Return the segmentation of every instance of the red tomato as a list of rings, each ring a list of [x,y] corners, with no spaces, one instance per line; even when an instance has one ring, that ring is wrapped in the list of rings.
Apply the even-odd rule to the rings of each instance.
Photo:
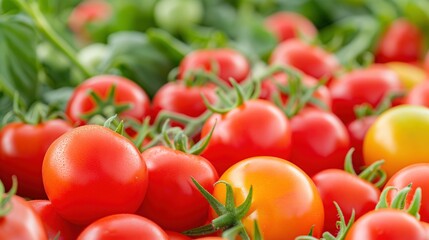
[[[236,206],[242,203],[249,193],[250,186],[253,186],[253,195],[250,209],[242,221],[246,229],[249,234],[253,233],[254,227],[254,221],[257,220],[264,240],[285,239],[295,239],[295,237],[302,235],[307,235],[313,226],[313,236],[319,237],[323,228],[324,211],[323,204],[316,187],[310,178],[300,169],[295,165],[283,159],[259,156],[243,160],[230,167],[219,179],[225,181],[231,185],[234,192],[235,202]],[[225,201],[225,184],[216,184],[213,195],[221,202]]]
[[[146,196],[137,213],[152,220],[164,229],[180,232],[203,225],[208,220],[209,204],[199,192],[192,182],[191,177],[193,177],[203,186],[210,191],[213,189],[213,185],[218,179],[217,173],[213,166],[207,160],[202,157],[185,153],[162,146],[157,146],[144,151],[142,155],[147,165],[149,173],[149,185]]]
[[[170,231],[165,231],[169,238],[169,240],[191,240],[191,238],[187,237],[187,236],[176,232]]]
[[[4,216],[0,215],[0,239],[15,240],[33,239],[42,240],[48,240],[43,224],[40,218],[37,214],[32,208],[29,203],[22,198],[18,196],[14,195],[7,204],[11,204],[12,206],[11,210]]]
[[[17,194],[23,197],[27,197],[37,199],[43,199],[47,197],[43,186],[42,177],[42,164],[45,153],[52,142],[64,133],[73,127],[65,121],[57,119],[34,125],[22,123],[11,123],[2,128],[0,132],[0,179],[8,190],[12,185],[11,176],[16,174],[19,184]]]
[[[317,187],[323,202],[325,213],[324,230],[330,232],[335,236],[338,230],[336,224],[339,219],[337,210],[333,202],[335,201],[340,207],[347,223],[354,209],[355,213],[355,219],[357,219],[366,213],[374,209],[379,200],[380,190],[370,183],[362,179],[343,170],[335,169],[327,169],[316,174],[312,178]]]
[[[310,176],[325,169],[331,168],[342,169],[344,164],[344,159],[350,147],[349,137],[345,126],[334,114],[314,109],[305,109],[291,119],[292,141],[290,161],[302,169]]]
[[[127,240],[141,239],[150,240],[167,240],[169,239],[167,235],[163,230],[163,229],[150,220],[140,216],[132,214],[115,214],[100,219],[90,224],[79,236],[76,240],[118,240],[116,239]]]
[[[225,49],[204,49],[196,50],[190,53],[184,57],[179,66],[179,79],[185,78],[191,71],[195,71],[201,69],[207,72],[211,72],[216,70],[219,72],[214,72],[219,78],[227,83],[230,83],[230,78],[232,78],[237,82],[241,82],[245,80],[248,76],[250,71],[250,65],[246,57],[239,52],[232,49],[223,48]]]
[[[378,116],[367,116],[362,118],[354,120],[347,125],[347,130],[349,134],[351,146],[355,149],[353,156],[353,160],[355,171],[360,172],[365,165],[363,157],[363,144],[365,136],[369,129],[376,120]]]
[[[426,236],[429,236],[429,223],[425,222],[421,222],[422,226],[423,226],[426,233]]]
[[[297,39],[291,39],[279,44],[273,52],[269,61],[271,65],[282,65],[291,66],[302,71],[306,74],[315,78],[320,79],[324,77],[331,79],[335,72],[340,69],[340,64],[334,55],[325,51],[322,48],[305,43]]]
[[[396,61],[403,62],[416,62],[420,60],[421,54],[423,51],[423,35],[420,29],[419,29],[407,20],[403,19],[397,19],[391,24],[381,38],[378,44],[377,48],[375,52],[375,61],[379,63],[383,63]]]
[[[92,111],[96,108],[95,102],[89,93],[91,89],[102,98],[105,100],[110,89],[115,85],[116,89],[113,103],[103,109],[101,114],[106,119],[117,113],[121,118],[130,118],[140,122],[149,114],[150,101],[147,95],[141,87],[132,81],[121,76],[107,75],[100,75],[89,79],[80,84],[74,91],[67,104],[65,112],[72,122],[78,125],[83,125],[87,123],[87,120],[82,117]],[[116,112],[111,108],[119,104],[129,104],[130,108],[122,112]]]
[[[370,105],[375,108],[384,98],[388,93],[399,92],[403,90],[401,83],[397,75],[393,71],[381,66],[375,65],[366,69],[358,69],[344,75],[330,85],[332,100],[332,110],[343,122],[347,124],[356,119],[354,111],[354,107],[365,103]]]
[[[428,76],[429,76],[429,50],[426,54],[425,60],[424,63],[424,69],[425,69]]]
[[[401,240],[405,239],[422,240],[426,239],[425,232],[423,227],[416,218],[409,214],[400,210],[394,209],[382,209],[369,212],[363,216],[354,223],[346,236],[345,240],[387,240],[385,239],[394,240]]]
[[[410,204],[412,200],[416,188],[420,187],[422,191],[422,196],[419,214],[420,214],[420,220],[422,221],[429,222],[429,182],[427,177],[429,176],[429,163],[423,163],[419,164],[414,164],[407,167],[403,168],[392,176],[386,184],[385,187],[392,186],[398,189],[402,189],[412,183],[411,191],[408,193],[407,198],[406,205]],[[395,196],[396,190],[392,190],[388,193],[387,198],[389,203],[393,198]]]
[[[49,200],[31,200],[29,202],[31,206],[40,217],[46,230],[49,239],[53,239],[59,232],[60,234],[58,240],[75,240],[79,234],[82,230],[82,228],[67,221],[60,217]]]
[[[429,107],[429,81],[423,81],[423,82],[415,86],[407,95],[405,99],[405,104],[418,105]]]
[[[299,14],[291,12],[278,12],[266,18],[264,23],[267,29],[275,34],[280,42],[291,39],[295,38],[299,38],[300,34],[301,34],[305,37],[312,39],[317,35],[317,30],[313,23],[303,16]]]
[[[208,145],[201,155],[210,161],[214,166],[219,174],[221,174],[232,165],[248,157],[265,155],[279,157],[287,159],[290,155],[291,135],[291,131],[288,119],[285,116],[275,105],[265,100],[251,100],[223,115],[217,114],[212,115],[206,122],[202,129],[201,138],[208,136],[215,123],[216,125]]]
[[[119,213],[134,213],[142,202],[145,195],[148,181],[147,169],[139,151],[131,141],[107,128],[96,125],[86,125],[72,130],[58,138],[49,148],[44,158],[42,170],[44,184],[47,195],[60,216],[75,224],[83,225],[88,224],[102,217]]]
[[[157,92],[154,97],[152,103],[151,116],[151,120],[155,120],[160,111],[166,111],[183,114],[190,117],[197,117],[204,113],[207,109],[202,97],[201,96],[202,93],[207,99],[212,104],[216,102],[217,98],[214,85],[192,86],[186,86],[182,80],[178,82],[170,82],[161,87]],[[183,126],[183,124],[179,124],[174,122],[173,125]]]
[[[288,76],[284,73],[279,73],[274,75],[272,79],[266,79],[262,81],[261,86],[261,92],[259,98],[268,100],[272,100],[274,94],[280,91],[276,85],[279,84],[284,86],[288,86]],[[329,90],[326,86],[322,85],[316,89],[312,97],[325,104],[325,105],[329,110],[331,107],[331,98]],[[309,75],[302,74],[302,82],[305,88],[309,88],[313,87],[317,84],[317,80],[312,77],[308,76]],[[286,103],[288,98],[287,94],[281,93],[282,100]],[[315,105],[310,102],[307,106],[315,107],[317,108],[319,107]]]

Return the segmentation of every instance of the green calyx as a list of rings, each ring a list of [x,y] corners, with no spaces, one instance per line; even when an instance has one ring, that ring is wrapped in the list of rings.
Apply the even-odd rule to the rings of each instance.
[[[385,96],[377,106],[378,107],[374,108],[370,105],[369,104],[365,104],[359,105],[354,108],[355,116],[356,114],[357,119],[359,119],[370,116],[379,116],[379,115],[387,110],[392,107],[392,102],[396,99],[404,96],[405,92],[391,92],[385,95]]]
[[[384,164],[384,160],[380,160],[375,162],[366,168],[359,174],[356,173],[353,166],[352,159],[352,155],[354,151],[354,148],[351,148],[348,152],[345,158],[345,162],[344,167],[345,171],[375,185],[378,188],[382,187],[384,184],[387,178],[385,171],[380,168]]]
[[[251,206],[253,190],[250,186],[249,193],[243,203],[237,207],[236,207],[232,188],[230,184],[224,181],[217,182],[216,184],[224,184],[226,187],[226,197],[224,205],[206,190],[193,178],[192,180],[197,188],[209,203],[218,216],[217,218],[213,219],[210,224],[182,232],[186,235],[191,236],[201,236],[213,233],[222,230],[226,239],[235,239],[235,236],[239,235],[244,240],[250,240],[249,234],[247,233],[241,220],[248,212]],[[259,227],[255,226],[255,234],[261,236]]]
[[[119,114],[125,111],[130,109],[132,106],[129,104],[121,104],[115,103],[116,86],[114,83],[109,89],[106,99],[102,99],[102,97],[90,89],[88,93],[95,104],[95,108],[89,112],[81,115],[80,118],[91,124],[100,124],[105,121],[112,116],[116,114]]]
[[[354,222],[355,218],[355,211],[353,210],[349,220],[347,224],[346,221],[344,217],[344,215],[339,205],[334,201],[333,203],[335,206],[337,210],[339,218],[339,221],[337,221],[337,227],[339,230],[337,234],[337,236],[333,236],[332,234],[328,232],[323,232],[321,240],[343,240],[345,239],[347,234]],[[312,236],[313,228],[310,231],[309,235],[305,236],[300,236],[295,239],[297,240],[317,240],[319,239]]]
[[[396,209],[404,211],[414,216],[418,219],[420,219],[419,210],[420,210],[422,193],[421,192],[421,188],[419,187],[415,190],[413,198],[407,209],[406,206],[406,200],[408,195],[411,190],[412,183],[408,185],[408,186],[399,190],[393,186],[389,186],[385,188],[382,192],[380,196],[380,200],[376,206],[376,209],[380,209],[387,208]],[[398,192],[392,200],[390,206],[387,200],[387,194],[392,190],[397,190]]]
[[[13,207],[11,201],[12,196],[16,193],[18,184],[16,176],[12,176],[12,186],[8,193],[5,192],[5,189],[3,184],[0,180],[0,218],[5,216],[11,211]]]

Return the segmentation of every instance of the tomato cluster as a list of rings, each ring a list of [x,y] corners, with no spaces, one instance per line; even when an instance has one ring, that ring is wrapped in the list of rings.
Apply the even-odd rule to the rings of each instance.
[[[104,74],[91,77],[74,88],[65,107],[56,119],[39,114],[34,121],[18,110],[13,111],[24,121],[5,124],[0,131],[0,239],[148,239],[287,239],[335,236],[339,239],[429,239],[429,117],[429,54],[422,54],[424,37],[420,29],[404,19],[393,21],[375,45],[374,62],[361,67],[348,66],[326,47],[317,44],[318,30],[309,19],[296,13],[278,12],[266,18],[263,25],[278,43],[260,69],[237,46],[192,50],[184,56],[171,74],[174,80],[166,83],[151,97],[140,85],[123,76]],[[71,16],[84,14],[87,18],[69,22],[73,31],[79,32],[78,37],[90,40],[82,28],[86,21],[108,18],[111,10],[101,3],[107,14],[90,13],[87,5],[81,5]],[[199,21],[202,16],[194,16],[189,22]],[[184,27],[175,22],[176,29]]]

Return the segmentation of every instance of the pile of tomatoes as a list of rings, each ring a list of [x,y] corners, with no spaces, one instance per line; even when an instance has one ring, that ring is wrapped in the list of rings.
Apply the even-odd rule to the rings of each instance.
[[[240,51],[230,48],[204,49],[195,50],[184,57],[172,75],[175,79],[161,87],[151,100],[139,85],[123,76],[99,75],[86,80],[74,89],[65,109],[56,114],[47,114],[46,108],[35,106],[29,114],[22,112],[17,104],[13,112],[21,121],[6,124],[0,131],[0,178],[3,186],[0,190],[0,239],[157,239],[235,239],[239,236],[243,239],[310,239],[333,236],[341,239],[429,239],[429,83],[429,54],[425,58],[422,31],[404,19],[394,21],[380,39],[374,52],[374,62],[360,68],[341,65],[334,54],[311,41],[319,34],[310,21],[297,13],[279,12],[267,18],[264,25],[278,37],[278,43],[265,66],[255,69]]]

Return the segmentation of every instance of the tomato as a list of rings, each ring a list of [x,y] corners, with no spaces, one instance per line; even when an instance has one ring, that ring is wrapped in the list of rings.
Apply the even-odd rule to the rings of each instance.
[[[394,209],[381,209],[369,212],[363,216],[354,223],[346,236],[345,240],[360,240],[364,239],[369,240],[383,240],[387,239],[392,240],[399,240],[406,239],[421,240],[426,239],[425,232],[423,227],[416,218],[409,214],[400,210]]]
[[[83,225],[88,224],[104,216],[120,213],[133,213],[137,210],[145,195],[148,182],[148,175],[146,166],[139,151],[131,141],[107,128],[96,125],[86,125],[74,129],[61,136],[49,148],[44,159],[42,169],[43,181],[48,198],[61,217],[75,224]]]
[[[3,127],[0,131],[0,178],[7,189],[12,186],[11,176],[16,175],[19,183],[17,194],[24,197],[39,199],[46,198],[42,180],[42,164],[44,156],[48,148],[53,141],[66,132],[73,128],[67,121],[56,119],[58,120],[51,120],[35,125],[23,123],[11,123]]]
[[[32,200],[28,202],[35,211],[38,214],[42,221],[48,235],[49,239],[53,239],[59,232],[60,234],[58,240],[75,240],[79,234],[81,232],[82,228],[67,221],[60,217],[53,206],[49,200]]]
[[[195,0],[161,0],[156,3],[154,11],[154,19],[158,26],[162,28],[167,30],[172,33],[175,33],[186,30],[186,29],[191,27],[195,24],[197,24],[202,21],[204,10],[203,5],[201,1]]]
[[[429,50],[426,54],[426,56],[424,62],[424,68],[426,72],[426,73],[429,77]]]
[[[305,171],[310,177],[324,169],[333,168],[342,169],[344,164],[344,159],[350,147],[350,140],[345,126],[334,114],[314,109],[305,109],[291,119],[292,142],[291,153],[289,160]]]
[[[89,93],[90,89],[93,91],[106,101],[108,101],[108,93],[112,86],[116,86],[115,93],[111,103],[107,102],[106,106],[102,106],[101,112],[95,115],[103,116],[105,120],[117,113],[120,118],[129,118],[141,122],[149,113],[150,105],[150,101],[147,95],[141,87],[132,81],[121,76],[107,75],[99,75],[86,80],[75,89],[67,104],[65,112],[72,122],[79,126],[88,123],[88,119],[85,119],[84,115],[96,110],[96,103]],[[115,111],[115,106],[123,105],[124,104],[129,104],[129,109]]]
[[[402,84],[407,91],[411,90],[412,88],[427,79],[426,73],[425,73],[423,69],[419,67],[409,63],[397,62],[391,62],[385,64],[388,68],[394,71],[398,76]]]
[[[169,238],[169,240],[191,240],[191,238],[187,237],[187,236],[176,232],[170,231],[165,231]]]
[[[1,208],[6,207],[11,203],[11,210],[5,215],[0,215],[0,239],[16,240],[31,239],[44,240],[48,240],[43,224],[40,218],[30,205],[30,204],[20,197],[14,194],[6,205]]]
[[[183,79],[193,71],[202,70],[216,74],[219,78],[229,84],[232,77],[237,82],[242,82],[248,77],[250,70],[250,65],[246,57],[239,52],[232,49],[224,48],[222,49],[202,49],[196,50],[186,55],[179,65],[179,79]]]
[[[281,91],[277,88],[277,84],[284,86],[288,86],[288,76],[284,73],[277,73],[272,78],[263,80],[261,84],[261,92],[259,97],[260,99],[273,100],[273,95]],[[322,102],[329,110],[331,107],[331,98],[330,93],[327,87],[322,85],[316,89],[312,97]],[[303,74],[302,77],[302,83],[304,88],[309,88],[313,87],[317,84],[317,80],[307,75]],[[285,104],[287,103],[288,97],[286,93],[280,93],[281,97]],[[316,105],[308,102],[307,107],[313,107],[320,108]]]
[[[92,223],[88,226],[85,229],[76,240],[114,240],[118,239],[125,240],[141,239],[150,240],[167,240],[169,239],[166,233],[158,225],[146,218],[132,214],[115,214],[100,219]]]
[[[420,58],[423,51],[423,35],[420,29],[419,29],[407,20],[405,19],[398,19],[391,23],[391,24],[381,38],[375,51],[375,61],[379,63],[391,62],[395,61],[404,62],[417,62]]]
[[[283,159],[272,157],[260,156],[242,160],[231,167],[220,177],[220,180],[228,182],[234,191],[234,195],[237,206],[242,203],[248,194],[251,186],[253,186],[253,196],[250,209],[242,221],[248,233],[252,233],[254,228],[254,221],[257,220],[262,234],[265,240],[279,239],[293,239],[298,236],[308,234],[314,225],[313,236],[319,237],[323,228],[324,213],[323,204],[316,187],[312,181],[303,171],[293,164]],[[213,194],[220,202],[225,202],[225,185],[221,184],[216,184]]]
[[[423,81],[423,82],[417,85],[409,92],[404,100],[405,104],[418,105],[429,107],[429,81]]]
[[[408,186],[412,182],[411,191],[407,195],[406,205],[410,204],[412,200],[416,188],[420,187],[422,192],[422,198],[419,212],[421,221],[429,222],[429,182],[427,181],[427,177],[429,174],[429,163],[423,163],[419,164],[414,164],[404,168],[394,174],[386,184],[385,187],[392,186],[398,189],[401,189]],[[388,193],[387,198],[388,202],[392,200],[395,195],[396,190],[392,190]]]
[[[323,202],[325,215],[324,226],[324,230],[330,232],[335,236],[338,230],[336,224],[339,219],[337,210],[333,202],[335,202],[339,205],[347,223],[354,209],[355,213],[355,219],[357,219],[366,213],[374,209],[379,200],[380,190],[370,183],[362,179],[343,170],[335,169],[327,169],[316,174],[312,178],[319,192]],[[345,189],[344,186],[348,186]]]
[[[356,119],[347,125],[347,130],[349,134],[350,140],[351,145],[355,150],[353,157],[354,167],[357,172],[361,171],[365,164],[363,157],[363,144],[365,136],[369,129],[376,120],[378,116],[367,116],[362,118]]]
[[[340,69],[340,64],[334,55],[325,51],[322,48],[305,43],[297,39],[292,39],[281,43],[274,49],[269,61],[270,65],[282,65],[291,66],[302,71],[304,73],[317,79],[326,78],[331,79],[334,73]]]
[[[425,222],[421,222],[422,225],[426,233],[426,236],[429,236],[429,223]]]
[[[427,133],[429,130],[429,109],[420,106],[402,105],[390,109],[383,113],[378,118],[370,128],[365,136],[363,148],[364,158],[366,165],[370,164],[381,159],[386,160],[382,167],[386,171],[388,178],[401,169],[415,163],[427,163],[429,158],[429,149],[426,144],[429,140],[429,136]]]
[[[152,220],[164,229],[180,232],[203,225],[208,220],[209,204],[199,192],[191,180],[192,176],[207,189],[213,189],[213,184],[217,181],[218,177],[217,173],[213,166],[203,157],[185,153],[162,146],[157,146],[144,151],[142,155],[144,160],[147,164],[149,175],[149,185],[146,196],[137,213]]]
[[[215,103],[217,99],[217,95],[215,93],[215,85],[191,86],[186,86],[182,80],[177,82],[170,82],[162,86],[157,92],[154,97],[152,102],[151,115],[151,120],[155,120],[160,111],[166,111],[183,114],[190,117],[197,117],[204,113],[207,109],[202,97],[201,94],[205,96],[207,100],[211,103]],[[175,122],[171,125],[177,125],[182,126],[184,125]]]
[[[208,145],[201,155],[210,161],[214,166],[220,175],[228,168],[239,161],[248,157],[265,155],[278,157],[287,159],[290,155],[291,135],[291,128],[288,120],[280,109],[270,102],[265,100],[249,100],[240,106],[223,115],[219,114],[215,114],[210,117],[203,126],[201,134],[201,138],[208,136],[215,123],[216,125]]]
[[[278,12],[269,16],[265,19],[264,24],[268,30],[274,33],[280,42],[295,38],[299,38],[301,33],[305,37],[310,39],[314,38],[317,34],[317,30],[313,23],[303,16],[297,13],[289,12]]]
[[[382,66],[375,65],[366,69],[358,69],[342,76],[336,81],[332,83],[330,87],[332,99],[332,110],[344,123],[348,124],[355,119],[354,107],[365,103],[375,108],[384,98],[388,93],[399,92],[403,90],[401,83],[397,75],[392,71]]]

